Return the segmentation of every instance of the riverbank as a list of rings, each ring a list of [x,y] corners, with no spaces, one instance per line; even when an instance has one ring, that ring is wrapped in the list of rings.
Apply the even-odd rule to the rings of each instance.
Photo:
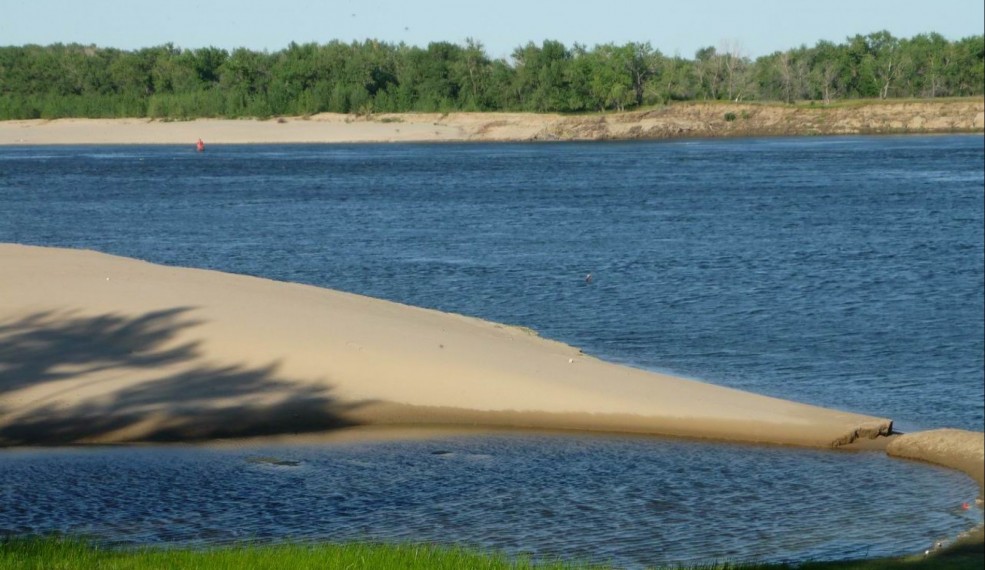
[[[186,121],[163,121],[148,119],[79,119],[0,121],[0,145],[115,144],[194,144],[200,137],[207,144],[426,142],[579,141],[771,136],[814,136],[823,135],[973,133],[985,131],[985,99],[967,99],[846,102],[831,106],[736,103],[678,103],[640,111],[584,115],[516,113],[422,113],[357,115],[321,114],[305,117],[285,117],[262,120],[199,119]]]

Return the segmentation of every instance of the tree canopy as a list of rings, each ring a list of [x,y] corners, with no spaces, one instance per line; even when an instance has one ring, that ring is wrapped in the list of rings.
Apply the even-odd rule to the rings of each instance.
[[[823,101],[864,98],[921,98],[982,95],[985,88],[985,39],[979,35],[951,42],[935,32],[902,39],[880,31],[848,38],[841,45],[826,41],[750,59],[736,46],[704,47],[691,59],[663,54],[648,43],[604,44],[591,48],[548,40],[517,47],[509,59],[491,59],[480,43],[470,39],[462,45],[440,41],[421,47],[375,41],[293,44],[273,53],[238,48],[231,52],[214,47],[183,49],[170,44],[130,51],[74,44],[0,46],[0,119],[83,117],[150,117],[154,118],[251,117],[337,113],[482,111],[597,112],[628,109],[674,101]]]

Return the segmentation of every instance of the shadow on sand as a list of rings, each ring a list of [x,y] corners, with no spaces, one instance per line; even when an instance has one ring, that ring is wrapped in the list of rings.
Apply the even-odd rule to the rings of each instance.
[[[81,317],[77,312],[39,312],[0,322],[0,446],[23,445],[57,445],[97,441],[174,441],[321,431],[356,425],[344,415],[362,404],[340,404],[330,396],[331,387],[323,383],[300,382],[279,375],[277,362],[256,368],[240,364],[218,365],[205,359],[201,340],[184,341],[187,331],[203,323],[190,317],[193,307],[178,307],[133,317],[114,314]],[[22,396],[30,389],[32,397]]]

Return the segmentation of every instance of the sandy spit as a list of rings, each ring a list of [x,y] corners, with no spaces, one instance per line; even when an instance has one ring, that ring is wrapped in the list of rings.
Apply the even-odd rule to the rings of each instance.
[[[963,471],[985,486],[985,433],[948,429],[894,435],[891,420],[811,406],[604,362],[522,328],[309,286],[212,271],[164,266],[90,251],[0,244],[0,446],[55,445],[117,442],[219,440],[229,438],[307,436],[332,441],[365,438],[403,439],[498,428],[572,430],[695,437],[727,441],[854,449],[885,449],[890,456],[934,463]],[[979,526],[954,542],[981,547],[985,534]]]
[[[985,487],[985,433],[953,429],[938,429],[900,435],[887,444],[886,451],[889,456],[918,460],[933,463],[962,471],[976,480],[980,487]]]
[[[604,362],[563,344],[544,339],[526,329],[309,286],[203,270],[170,267],[89,251],[0,244],[0,445],[207,439],[323,431],[359,425],[449,425],[517,427],[675,435],[736,441],[834,447],[888,435],[892,425],[890,420],[811,406]]]
[[[362,116],[324,113],[308,117],[284,117],[266,120],[237,120],[203,119],[184,121],[162,121],[146,119],[77,119],[0,121],[0,145],[115,144],[185,144],[191,147],[199,137],[210,144],[291,143],[516,141],[664,139],[720,137],[979,132],[985,131],[985,98],[933,101],[890,101],[853,107],[800,106],[730,103],[679,103],[642,111],[585,115],[514,113],[431,113],[377,114]]]

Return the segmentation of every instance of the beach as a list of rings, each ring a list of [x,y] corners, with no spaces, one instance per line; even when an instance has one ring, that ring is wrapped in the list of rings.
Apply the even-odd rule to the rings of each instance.
[[[0,411],[0,445],[202,439],[308,432],[367,425],[428,426],[455,425],[640,433],[816,447],[883,446],[893,439],[892,420],[822,408],[605,362],[523,328],[316,287],[198,269],[171,267],[90,251],[0,243],[0,264],[4,269],[0,338],[5,346]]]
[[[517,113],[420,113],[349,115],[326,113],[303,117],[280,117],[265,119],[201,119],[182,121],[166,121],[150,119],[73,119],[0,121],[0,145],[147,144],[194,144],[199,138],[208,144],[361,143],[409,142],[577,141],[775,136],[944,133],[985,131],[985,100],[970,98],[951,100],[891,101],[842,106],[729,103],[679,103],[639,111],[584,115]]]
[[[0,263],[4,268],[4,293],[0,301],[4,343],[12,352],[5,366],[6,388],[0,398],[0,442],[4,444],[106,442],[210,438],[313,431],[360,425],[474,425],[660,434],[832,448],[891,434],[891,420],[820,408],[608,363],[584,354],[576,348],[542,338],[527,329],[308,286],[203,270],[168,267],[89,251],[1,245]]]
[[[358,426],[474,426],[636,433],[829,448],[845,446],[882,448],[892,440],[892,420],[826,409],[605,362],[567,345],[539,337],[532,330],[315,287],[212,271],[164,266],[91,251],[2,244],[3,294],[0,298],[0,338],[5,346],[0,401],[0,445],[99,443],[165,440],[192,440],[315,432]],[[898,455],[946,463],[939,451],[916,451],[904,446]],[[981,461],[975,479],[982,482]],[[959,469],[976,464],[961,460]]]

